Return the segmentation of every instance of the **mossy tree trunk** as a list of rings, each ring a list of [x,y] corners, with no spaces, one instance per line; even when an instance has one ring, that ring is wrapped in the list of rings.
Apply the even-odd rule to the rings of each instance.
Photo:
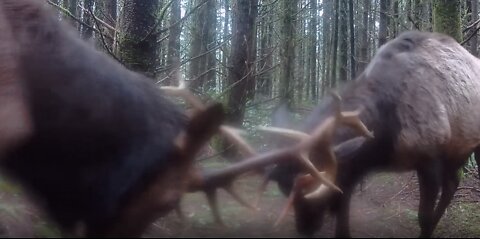
[[[282,6],[281,6],[283,14],[281,17],[282,19],[282,23],[280,37],[281,37],[280,58],[280,83],[279,87],[280,93],[280,97],[282,101],[288,102],[288,104],[293,104],[294,88],[294,78],[295,47],[294,42],[295,38],[295,17],[298,1],[296,0],[283,0],[281,2]]]
[[[460,0],[434,0],[433,18],[434,26],[433,31],[443,33],[449,35],[455,39],[459,42],[463,41],[462,40],[460,9],[460,4],[461,4]]]
[[[157,20],[157,14],[159,10],[159,0],[144,0],[140,1],[134,0],[123,0],[123,11],[120,20],[120,29],[121,35],[119,38],[119,55],[121,60],[132,70],[144,73],[153,78],[155,74],[156,61],[158,60],[157,41],[158,37]]]

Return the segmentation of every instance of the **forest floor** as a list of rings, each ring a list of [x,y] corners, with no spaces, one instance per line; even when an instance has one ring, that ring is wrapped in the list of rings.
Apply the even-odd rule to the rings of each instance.
[[[293,212],[289,213],[285,220],[277,227],[273,225],[285,203],[286,199],[279,191],[275,183],[270,183],[260,202],[258,211],[252,211],[240,205],[229,195],[223,191],[219,192],[219,202],[223,219],[226,224],[225,228],[214,223],[206,199],[202,193],[193,193],[185,195],[181,205],[187,218],[182,224],[177,214],[173,212],[155,222],[144,236],[151,237],[298,237],[294,225]],[[352,199],[351,212],[351,233],[353,237],[417,237],[419,233],[417,214],[419,195],[417,179],[413,172],[400,174],[386,173],[374,174],[365,179],[362,187],[358,187]],[[16,187],[0,180],[0,237],[56,237],[60,235],[55,227],[47,223],[44,219]],[[466,176],[462,180],[454,199],[434,232],[434,237],[480,237],[480,186],[480,182],[475,176]],[[254,176],[240,179],[236,182],[235,187],[248,201],[253,201],[257,189],[262,178]],[[332,237],[334,228],[333,219],[326,217],[324,227],[314,236],[319,237]]]

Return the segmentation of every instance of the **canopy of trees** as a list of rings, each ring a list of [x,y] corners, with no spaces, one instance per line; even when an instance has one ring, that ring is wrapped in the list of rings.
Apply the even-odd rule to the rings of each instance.
[[[477,33],[479,29],[478,21],[477,0],[460,1],[456,0],[294,0],[146,0],[142,1],[128,0],[48,0],[49,4],[58,10],[60,20],[73,25],[81,36],[133,70],[142,72],[152,77],[160,85],[170,85],[185,84],[200,96],[224,103],[228,110],[230,123],[246,126],[252,124],[252,116],[257,125],[263,122],[259,118],[279,102],[287,102],[296,113],[311,109],[330,88],[340,86],[342,82],[352,80],[361,73],[378,48],[404,31],[414,30],[443,32],[452,36],[474,54],[478,54]]]

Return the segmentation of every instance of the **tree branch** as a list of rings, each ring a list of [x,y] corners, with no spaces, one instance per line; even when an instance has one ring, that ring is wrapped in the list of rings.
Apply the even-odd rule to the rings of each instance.
[[[101,34],[99,30],[94,28],[94,27],[89,25],[82,21],[71,13],[70,11],[62,7],[57,4],[53,3],[51,0],[47,0],[47,3],[55,7],[63,12],[71,18],[82,25],[94,31],[94,32],[99,33]],[[109,36],[106,37],[112,40],[113,40],[113,38]]]
[[[108,46],[106,42],[103,34],[101,33],[99,33],[102,43],[108,54],[111,56],[116,60],[122,64],[123,64],[123,62],[115,56],[111,50]],[[88,9],[89,13],[93,16],[94,20],[94,22],[97,28],[99,28],[98,20],[94,15],[91,9]]]

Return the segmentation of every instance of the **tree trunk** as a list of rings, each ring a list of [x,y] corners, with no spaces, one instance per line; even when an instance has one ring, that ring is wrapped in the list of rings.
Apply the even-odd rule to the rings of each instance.
[[[296,52],[294,53],[296,60],[294,62],[297,67],[294,68],[293,72],[295,72],[295,80],[294,82],[296,90],[294,97],[298,102],[303,102],[303,92],[305,85],[305,42],[304,38],[297,40],[295,36],[305,36],[305,22],[304,17],[300,17],[296,19],[295,29],[293,41],[294,41],[294,45]],[[298,1],[299,5],[303,1]],[[299,7],[302,8],[302,6]],[[298,12],[297,15],[298,17]]]
[[[415,28],[421,31],[422,29],[423,31],[423,22],[422,18],[423,14],[423,7],[421,3],[421,0],[414,0],[414,5],[412,10],[414,14],[414,20]]]
[[[167,78],[166,85],[174,85],[174,86],[178,85],[180,77],[180,44],[181,24],[177,24],[180,20],[181,17],[180,0],[173,0],[171,6],[170,21],[170,27],[171,25],[169,36],[168,44],[168,48],[167,65],[169,69]]]
[[[197,11],[193,19],[192,25],[192,42],[190,46],[190,56],[192,59],[190,65],[189,80],[191,81],[190,88],[203,92],[215,84],[215,51],[211,50],[216,46],[215,42],[216,18],[215,0],[196,0],[194,6],[202,5]]]
[[[191,36],[192,38],[190,46],[189,55],[192,60],[190,61],[189,68],[188,80],[190,81],[189,87],[193,89],[198,90],[202,88],[204,83],[205,78],[200,76],[203,63],[207,60],[204,54],[202,57],[202,52],[205,53],[207,49],[203,48],[207,45],[202,43],[203,27],[205,24],[206,4],[203,4],[192,17]],[[193,6],[197,6],[203,2],[203,0],[193,0]]]
[[[462,40],[461,23],[460,14],[460,0],[434,0],[433,20],[434,24],[434,31],[446,34],[452,37],[459,42],[463,41]]]
[[[354,18],[354,11],[353,1],[349,0],[351,1],[348,1],[349,5],[349,20],[350,28],[349,26],[350,32],[350,66],[351,71],[350,78],[351,80],[355,79],[356,75],[356,70],[355,51],[355,37]]]
[[[318,97],[317,91],[318,86],[317,71],[316,67],[317,65],[317,11],[316,0],[310,0],[311,12],[310,10],[309,43],[309,67],[308,65],[309,72],[310,94],[311,100],[316,100]]]
[[[391,34],[390,34],[392,39],[396,37],[397,37],[399,30],[400,25],[399,8],[399,1],[401,0],[391,0],[393,1],[392,6],[392,10],[393,14],[391,20]]]
[[[338,35],[339,29],[338,31],[339,19],[339,1],[335,0],[334,3],[334,12],[333,16],[334,20],[333,31],[332,29],[333,34],[332,41],[332,47],[331,52],[332,50],[331,57],[332,57],[331,68],[330,87],[334,88],[336,87],[337,77],[337,57],[338,47],[337,49],[338,43]]]
[[[475,35],[471,38],[470,43],[470,49],[471,53],[475,56],[478,56],[478,42],[477,33],[475,33]],[[472,23],[478,20],[478,0],[470,0],[471,2],[472,15],[472,19],[471,21]]]
[[[120,30],[122,35],[119,40],[119,55],[122,61],[132,70],[142,72],[151,77],[155,77],[155,72],[156,62],[158,58],[157,48],[158,30],[154,29],[157,19],[156,13],[158,12],[159,4],[158,0],[146,0],[142,1],[130,0],[124,0],[122,16],[120,18]]]
[[[233,5],[232,32],[233,36],[232,41],[232,48],[229,60],[229,74],[228,76],[230,91],[227,104],[228,110],[228,121],[234,125],[238,126],[242,124],[244,116],[245,106],[249,92],[253,90],[250,86],[252,85],[251,82],[254,82],[254,75],[252,74],[255,60],[254,44],[255,28],[255,22],[257,10],[257,1],[247,0],[237,0],[236,4]]]
[[[103,19],[105,19],[105,22],[111,26],[111,27],[116,28],[117,22],[117,0],[104,0],[102,3],[104,11],[104,15]],[[113,52],[115,52],[115,48],[114,43],[115,43],[114,39],[116,38],[116,34],[114,30],[107,28],[105,28],[105,32],[112,38],[105,38],[106,42]]]
[[[369,18],[370,4],[371,0],[363,0],[362,26],[362,30],[360,32],[360,53],[358,65],[358,73],[362,73],[366,67],[368,63],[369,58],[368,53],[368,49],[369,43],[368,39],[368,34],[369,26],[368,28]]]
[[[370,14],[369,25],[369,31],[368,35],[373,37],[369,37],[370,43],[370,45],[368,55],[369,59],[371,59],[375,53],[377,48],[377,42],[378,38],[374,36],[376,32],[378,33],[376,25],[377,21],[377,16],[379,15],[375,13],[378,12],[378,1],[380,0],[375,0],[370,9],[371,10],[373,14]]]
[[[343,82],[348,80],[348,70],[347,72],[348,66],[348,30],[347,25],[348,21],[347,16],[347,0],[340,0],[339,17],[339,82]]]
[[[295,25],[295,15],[297,7],[297,0],[286,0],[282,1],[281,0],[283,13],[282,17],[281,38],[280,61],[281,70],[280,77],[280,97],[281,101],[286,102],[290,105],[293,104],[293,98],[294,84],[295,80],[294,73],[295,51],[294,53]]]
[[[406,13],[404,17],[405,17],[404,21],[405,25],[406,23],[407,29],[411,30],[416,29],[415,25],[414,24],[411,20],[414,16],[412,9],[412,0],[406,0],[405,5],[405,11]]]
[[[205,65],[204,72],[206,72],[205,86],[207,91],[212,90],[216,87],[216,52],[215,48],[217,47],[216,38],[217,13],[216,8],[216,0],[210,0],[207,2],[206,29],[206,33],[208,33],[204,35],[204,41],[207,45],[206,47],[207,51],[206,56],[206,60],[207,60]]]
[[[230,23],[230,0],[224,0],[224,6],[225,12],[224,17],[223,38],[222,57],[222,63],[223,65],[222,70],[224,77],[222,87],[223,85],[222,90],[223,92],[226,84],[227,86],[227,78],[228,72],[227,65],[228,53],[227,46],[227,41],[230,41],[230,27],[229,29]]]
[[[83,12],[83,22],[90,26],[94,26],[93,18],[91,15],[91,14],[93,11],[93,7],[94,1],[92,0],[85,0],[84,5],[85,10]],[[81,34],[83,39],[91,39],[93,36],[93,30],[94,29],[83,26],[82,25],[82,29]]]
[[[64,0],[64,2],[63,4],[66,8],[73,16],[77,17],[78,15],[77,8],[77,4],[78,4],[77,0]],[[75,29],[78,29],[78,22],[68,16],[66,17]]]
[[[380,13],[379,28],[378,47],[379,47],[386,43],[387,39],[387,33],[388,35],[387,27],[388,23],[387,22],[388,0],[380,0]]]
[[[227,121],[232,125],[239,127],[242,125],[245,113],[246,103],[250,94],[254,91],[255,81],[253,70],[256,57],[255,50],[255,28],[258,0],[237,0],[232,9],[232,45],[228,68],[228,85],[229,93],[227,101]],[[229,143],[223,140],[224,156],[231,158],[237,155]]]
[[[332,35],[331,26],[332,26],[331,15],[334,11],[334,6],[332,0],[326,0],[323,7],[326,9],[322,17],[322,22],[323,28],[322,35],[323,39],[322,50],[322,70],[323,74],[322,75],[321,96],[324,96],[325,90],[329,85],[329,80],[331,76],[330,69],[331,71],[331,42],[332,44],[331,35]]]
[[[259,64],[257,69],[259,72],[259,76],[257,80],[257,84],[258,92],[264,96],[271,97],[272,81],[273,74],[271,70],[273,62],[272,52],[272,44],[273,24],[272,11],[267,11],[263,17],[266,20],[261,21],[260,38],[260,57]],[[266,0],[262,0],[262,5],[268,5],[270,2]]]
[[[113,28],[117,27],[116,26],[117,16],[117,0],[106,0],[95,3],[95,13],[96,17],[100,19]],[[94,25],[101,32],[102,36],[96,34],[95,36],[97,44],[100,48],[104,49],[107,51],[112,53],[115,52],[114,40],[116,36],[115,31],[101,23],[97,24],[95,23]]]

